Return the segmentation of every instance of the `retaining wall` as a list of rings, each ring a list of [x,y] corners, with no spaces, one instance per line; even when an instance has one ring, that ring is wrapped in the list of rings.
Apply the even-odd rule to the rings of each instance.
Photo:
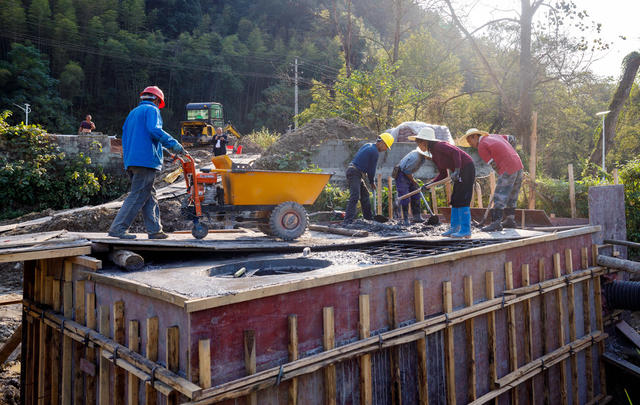
[[[91,158],[91,164],[102,167],[106,173],[123,173],[123,165],[121,141],[112,136],[101,134],[76,135],[56,134],[49,134],[50,139],[55,141],[64,153],[69,156],[74,156],[80,153]]]

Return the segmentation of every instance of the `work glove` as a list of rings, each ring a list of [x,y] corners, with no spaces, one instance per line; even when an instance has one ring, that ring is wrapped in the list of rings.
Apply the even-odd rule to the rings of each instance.
[[[461,169],[457,168],[451,173],[450,177],[452,181],[452,182],[457,183],[455,182],[460,182],[462,181],[460,175],[460,170]]]
[[[186,151],[181,144],[177,143],[173,148],[172,146],[171,151],[175,154],[180,155],[184,155],[187,153]]]
[[[498,171],[498,167],[494,159],[491,159],[488,163],[492,168],[496,173]]]

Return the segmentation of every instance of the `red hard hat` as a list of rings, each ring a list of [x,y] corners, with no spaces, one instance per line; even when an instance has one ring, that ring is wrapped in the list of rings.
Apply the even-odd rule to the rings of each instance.
[[[147,93],[152,94],[156,96],[160,99],[159,108],[164,108],[165,104],[164,99],[164,95],[162,91],[159,87],[155,86],[148,86],[139,94],[141,95]]]

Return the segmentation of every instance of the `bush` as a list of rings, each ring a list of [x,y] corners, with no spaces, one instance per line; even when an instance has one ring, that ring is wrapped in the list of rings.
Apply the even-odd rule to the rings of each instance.
[[[259,130],[253,132],[247,136],[243,137],[242,142],[245,146],[250,148],[254,147],[261,153],[277,142],[281,135],[281,134],[263,127]]]
[[[621,180],[625,187],[625,203],[627,230],[627,239],[636,242],[640,242],[640,158],[626,163],[619,172]]]
[[[0,212],[0,219],[12,218],[30,212],[49,208],[61,209],[90,204],[100,203],[126,190],[126,183],[108,180],[101,168],[91,166],[91,159],[81,154],[75,157],[67,157],[48,137],[44,129],[35,125],[21,125],[11,126],[5,123],[11,112],[0,113],[0,193],[3,197],[3,203]]]

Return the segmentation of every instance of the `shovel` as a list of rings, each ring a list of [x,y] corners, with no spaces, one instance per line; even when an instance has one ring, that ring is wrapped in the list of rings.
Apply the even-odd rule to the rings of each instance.
[[[373,218],[376,222],[383,223],[388,222],[389,219],[385,216],[383,215],[377,214],[373,216]],[[373,191],[374,201],[374,207],[377,207],[377,190],[375,190]]]
[[[398,197],[398,201],[400,201],[413,196],[413,195],[420,194],[422,200],[425,204],[430,215],[429,219],[426,221],[430,225],[438,225],[440,222],[438,216],[434,214],[423,193],[422,194],[422,189],[429,189],[448,182],[451,181],[449,177],[446,178],[439,181],[426,186],[421,187],[417,189],[402,196]]]

